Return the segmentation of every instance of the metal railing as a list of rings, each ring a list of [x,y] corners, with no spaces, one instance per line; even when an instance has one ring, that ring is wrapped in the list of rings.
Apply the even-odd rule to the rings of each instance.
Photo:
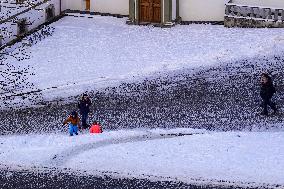
[[[225,16],[239,17],[250,18],[258,19],[275,21],[279,21],[284,22],[284,8],[275,8],[271,7],[257,6],[243,5],[231,3],[227,3],[226,6],[225,12]]]

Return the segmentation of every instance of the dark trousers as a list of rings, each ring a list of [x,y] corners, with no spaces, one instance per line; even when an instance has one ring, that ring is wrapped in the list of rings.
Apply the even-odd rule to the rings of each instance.
[[[276,108],[276,104],[270,100],[272,99],[270,98],[265,98],[261,99],[263,100],[262,107],[263,105],[263,114],[266,114],[267,116],[268,112],[268,106],[270,106],[272,110],[276,111],[277,109]]]
[[[82,119],[82,128],[84,129],[88,127],[87,122],[88,116],[88,112],[83,112],[81,113]]]

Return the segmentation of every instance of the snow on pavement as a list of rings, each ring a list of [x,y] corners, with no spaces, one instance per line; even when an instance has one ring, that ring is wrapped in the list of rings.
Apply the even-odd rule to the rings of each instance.
[[[223,180],[227,181],[240,185],[254,185],[258,186],[267,185],[274,185],[278,184],[284,187],[284,132],[209,132],[204,130],[182,129],[162,130],[164,129],[148,130],[139,129],[141,130],[130,130],[108,131],[98,135],[92,135],[85,133],[75,137],[70,137],[66,134],[4,136],[0,138],[0,164],[11,166],[25,166],[29,167],[36,166],[52,167],[57,160],[56,158],[67,151],[71,152],[58,167],[63,168],[70,168],[75,171],[80,172],[86,172],[89,174],[99,174],[103,172],[116,173],[120,175],[128,177],[148,178],[166,178],[175,179],[189,183],[219,183],[216,181]],[[172,134],[175,133],[196,134],[176,137],[169,137],[159,138],[152,140],[146,138],[137,142],[136,139],[143,136],[157,136],[161,134]],[[99,142],[109,141],[109,145],[99,146]],[[77,153],[77,152],[83,146],[93,146]],[[125,142],[127,138],[131,140]]]

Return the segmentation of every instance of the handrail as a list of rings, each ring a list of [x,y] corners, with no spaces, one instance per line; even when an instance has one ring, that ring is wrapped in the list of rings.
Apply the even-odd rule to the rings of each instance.
[[[29,11],[36,8],[36,7],[48,2],[48,1],[52,1],[50,0],[43,0],[43,1],[36,4],[30,7],[25,10],[18,13],[12,16],[10,16],[10,17],[0,21],[0,24],[2,24],[10,20],[15,18],[20,15]]]
[[[248,18],[253,18],[265,20],[281,21],[284,22],[284,8],[280,8],[265,6],[261,6],[245,5],[241,4],[227,3],[226,5],[225,16],[230,16]]]
[[[276,10],[274,9],[284,9],[284,7],[279,7],[265,6],[260,6],[254,5],[244,4],[230,3],[231,2],[227,3],[224,5],[234,6],[249,7],[255,7],[268,9],[268,8]]]

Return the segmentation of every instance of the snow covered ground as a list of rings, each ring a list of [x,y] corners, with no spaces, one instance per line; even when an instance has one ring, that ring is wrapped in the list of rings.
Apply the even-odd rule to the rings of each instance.
[[[26,67],[32,67],[32,75],[28,77],[28,82],[33,84],[35,88],[43,90],[43,99],[49,99],[60,97],[66,97],[79,94],[84,91],[104,87],[127,80],[135,80],[159,72],[168,72],[185,68],[193,68],[225,63],[229,61],[255,57],[260,54],[265,55],[270,55],[284,50],[284,29],[229,29],[222,26],[202,25],[177,26],[170,29],[165,29],[150,27],[129,26],[125,24],[126,19],[119,19],[110,17],[92,16],[87,18],[68,16],[51,25],[55,30],[54,35],[27,49],[30,53],[30,58],[22,61],[17,61],[12,57],[8,57],[7,61],[15,66]],[[32,89],[27,89],[13,92],[24,92]]]
[[[15,167],[19,166],[27,168],[38,167],[50,167],[69,168],[78,173],[82,173],[94,175],[106,174],[117,177],[127,177],[146,178],[154,180],[174,180],[197,184],[221,184],[227,185],[248,186],[267,186],[272,187],[278,185],[284,187],[284,154],[283,150],[284,146],[284,132],[209,132],[204,130],[182,129],[175,129],[169,130],[155,129],[153,130],[130,130],[108,131],[98,135],[92,135],[85,133],[75,137],[70,137],[65,134],[30,135],[16,136],[6,136],[0,138],[0,164]],[[188,134],[183,136],[174,136],[171,134]]]
[[[151,27],[129,26],[125,24],[125,19],[119,19],[110,17],[90,16],[93,18],[80,18],[68,16],[51,25],[55,30],[53,35],[24,50],[15,48],[6,49],[18,57],[23,56],[30,58],[19,61],[10,56],[5,57],[1,66],[8,70],[23,70],[26,74],[23,80],[31,85],[15,88],[8,93],[18,93],[38,89],[43,90],[40,99],[48,100],[80,94],[85,91],[114,85],[124,81],[134,82],[139,79],[159,73],[163,74],[178,70],[219,65],[240,60],[252,59],[258,56],[271,56],[284,51],[284,29],[227,29],[222,26],[202,25],[177,26],[170,29],[164,29]],[[284,187],[284,174],[283,133],[279,128],[274,132],[211,132],[203,130],[184,129],[164,130],[144,130],[130,130],[108,131],[100,135],[90,135],[84,132],[75,137],[70,137],[65,134],[47,133],[43,135],[34,134],[22,135],[9,135],[0,137],[0,164],[16,168],[20,166],[29,168],[35,167],[49,167],[70,168],[74,171],[100,175],[106,172],[113,176],[119,176],[148,178],[162,180],[166,179],[179,180],[190,183],[217,183],[250,186],[273,186],[278,184]],[[0,108],[12,105],[4,99],[0,102]],[[58,119],[54,113],[47,114],[49,119]],[[171,135],[180,133],[193,134],[178,137]],[[27,122],[32,125],[38,119],[32,119]],[[38,127],[42,127],[44,123],[38,121]],[[21,126],[21,120],[17,120]]]

